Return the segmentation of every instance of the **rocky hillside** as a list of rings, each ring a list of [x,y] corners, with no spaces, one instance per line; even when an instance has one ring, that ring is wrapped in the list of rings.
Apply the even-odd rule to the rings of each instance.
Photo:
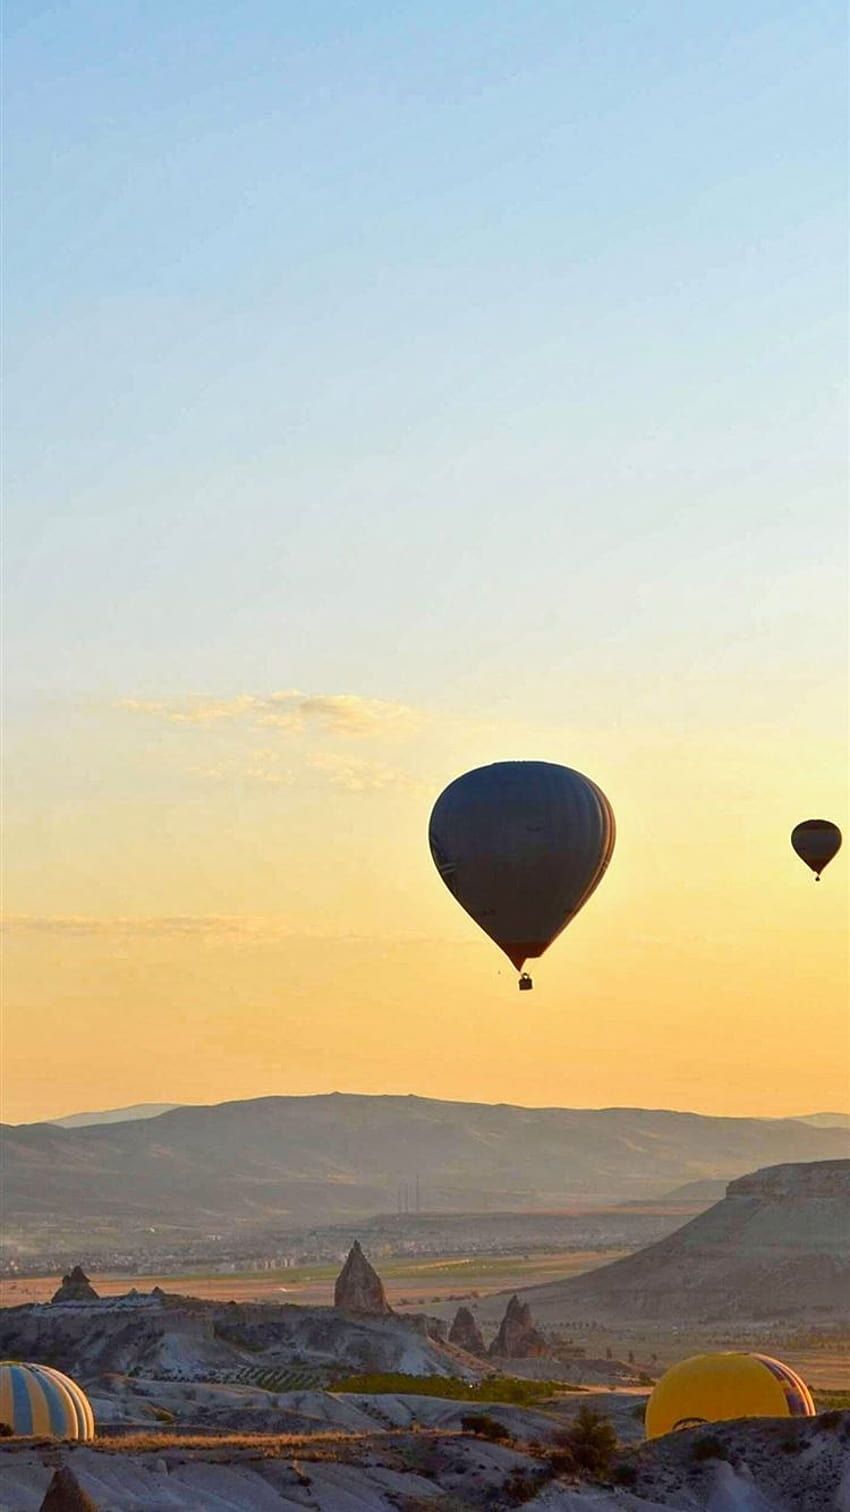
[[[679,1433],[638,1448],[623,1444],[615,1453],[613,1476],[600,1479],[564,1467],[551,1454],[551,1432],[566,1422],[555,1415],[495,1407],[486,1416],[504,1426],[505,1437],[496,1442],[468,1428],[474,1412],[432,1399],[372,1397],[349,1408],[350,1427],[329,1437],[320,1424],[283,1444],[279,1438],[158,1439],[102,1441],[92,1446],[57,1445],[49,1449],[26,1440],[0,1442],[0,1476],[5,1506],[17,1512],[42,1512],[45,1497],[58,1472],[103,1512],[126,1512],[142,1508],[195,1512],[293,1512],[299,1508],[340,1512],[390,1512],[394,1509],[477,1512],[523,1506],[538,1512],[662,1512],[665,1507],[695,1512],[845,1512],[850,1476],[850,1422],[845,1412],[801,1420],[749,1420]]]
[[[789,1322],[850,1320],[850,1159],[802,1164],[782,1164],[731,1181],[724,1199],[665,1239],[623,1259],[578,1277],[533,1288],[524,1293],[543,1325],[582,1320],[627,1324],[647,1320],[665,1323]]]
[[[644,1109],[539,1109],[436,1101],[413,1097],[331,1096],[266,1098],[207,1107],[180,1107],[148,1119],[71,1128],[45,1124],[8,1127],[3,1131],[5,1232],[10,1240],[42,1231],[90,1236],[97,1223],[109,1223],[124,1233],[162,1223],[180,1231],[229,1231],[246,1222],[296,1226],[394,1211],[400,1183],[420,1178],[423,1206],[432,1211],[560,1209],[580,1200],[602,1201],[661,1196],[683,1182],[735,1177],[764,1164],[850,1157],[850,1130],[811,1127],[799,1121],[722,1118]]]
[[[438,1336],[446,1331],[434,1323],[434,1337],[423,1319],[353,1317],[328,1308],[206,1302],[155,1290],[151,1293],[77,1303],[33,1304],[0,1310],[0,1358],[46,1360],[87,1385],[113,1373],[164,1379],[201,1380],[234,1379],[244,1369],[298,1370],[319,1382],[335,1375],[376,1371],[423,1375],[477,1375],[477,1363]]]

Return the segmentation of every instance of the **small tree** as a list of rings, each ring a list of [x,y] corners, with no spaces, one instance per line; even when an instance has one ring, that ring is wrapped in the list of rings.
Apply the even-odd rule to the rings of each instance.
[[[585,1405],[580,1408],[566,1436],[566,1445],[570,1449],[578,1467],[593,1474],[601,1475],[608,1471],[617,1448],[616,1432],[608,1418]]]
[[[508,1428],[488,1414],[484,1413],[462,1415],[460,1421],[462,1431],[480,1436],[495,1441],[509,1439],[510,1435]]]

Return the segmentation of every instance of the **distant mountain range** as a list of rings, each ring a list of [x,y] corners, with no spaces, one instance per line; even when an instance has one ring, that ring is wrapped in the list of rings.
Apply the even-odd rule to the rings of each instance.
[[[850,1129],[850,1114],[838,1112],[820,1112],[807,1115],[799,1115],[798,1120],[817,1127],[833,1127]]]
[[[9,1237],[94,1231],[105,1223],[115,1234],[162,1226],[182,1234],[295,1228],[395,1211],[400,1183],[419,1184],[422,1208],[429,1211],[558,1210],[580,1203],[662,1197],[684,1183],[731,1178],[767,1164],[840,1158],[850,1155],[850,1130],[813,1127],[796,1119],[723,1118],[660,1110],[531,1108],[431,1100],[417,1097],[334,1095],[272,1098],[175,1108],[154,1117],[68,1128],[46,1123],[4,1128],[4,1224]]]
[[[110,1110],[82,1112],[50,1120],[51,1124],[66,1128],[73,1128],[148,1119],[169,1111],[180,1105],[172,1103],[143,1103]]]
[[[116,1123],[151,1118],[185,1105],[174,1103],[140,1103],[110,1110],[81,1112],[49,1120],[51,1124],[67,1128],[81,1127],[95,1124]],[[850,1114],[838,1112],[818,1112],[805,1115],[791,1115],[795,1121],[807,1123],[819,1127],[850,1128]]]

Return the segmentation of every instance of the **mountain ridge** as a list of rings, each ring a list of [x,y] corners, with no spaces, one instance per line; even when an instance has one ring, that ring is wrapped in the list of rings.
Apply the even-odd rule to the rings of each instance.
[[[144,1102],[112,1108],[87,1110],[54,1117],[22,1121],[18,1123],[0,1123],[0,1128],[32,1128],[46,1124],[66,1128],[88,1127],[94,1124],[141,1121],[182,1109],[207,1109],[228,1106],[238,1103],[257,1103],[281,1100],[306,1102],[320,1098],[369,1099],[376,1102],[390,1100],[411,1100],[451,1107],[481,1107],[523,1109],[529,1112],[617,1113],[654,1113],[721,1120],[735,1118],[766,1123],[796,1122],[819,1128],[850,1129],[850,1113],[823,1110],[805,1114],[767,1115],[701,1113],[691,1109],[679,1109],[631,1104],[577,1105],[549,1104],[526,1104],[502,1101],[485,1103],[463,1099],[437,1099],[414,1093],[363,1093],[334,1090],[327,1093],[271,1093],[252,1098],[225,1098],[218,1102]]]
[[[850,1153],[850,1133],[841,1129],[813,1127],[796,1121],[725,1118],[670,1110],[530,1108],[420,1098],[414,1095],[328,1094],[177,1106],[153,1118],[66,1128],[48,1122],[4,1127],[6,1223],[25,1228],[49,1220],[59,1225],[103,1219],[186,1228],[264,1226],[343,1220],[395,1209],[399,1183],[420,1176],[425,1207],[436,1212],[567,1208],[570,1204],[659,1196],[691,1180],[731,1179],[768,1164],[844,1157]]]

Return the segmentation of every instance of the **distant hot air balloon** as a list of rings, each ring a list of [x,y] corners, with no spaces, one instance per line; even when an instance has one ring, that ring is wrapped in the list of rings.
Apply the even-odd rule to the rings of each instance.
[[[675,1431],[705,1423],[748,1417],[793,1417],[814,1415],[815,1409],[811,1394],[803,1381],[790,1367],[768,1356],[746,1353],[723,1352],[696,1356],[673,1365],[660,1379],[650,1395],[645,1414],[646,1437],[651,1439]]]
[[[820,875],[822,871],[836,855],[842,844],[842,834],[837,825],[827,820],[808,820],[800,823],[792,830],[791,843],[795,852],[815,874],[816,880],[820,880]]]
[[[545,762],[501,762],[468,772],[451,783],[438,798],[430,818],[429,841],[434,862],[444,882],[465,910],[520,970],[527,959],[539,957],[583,906],[600,881],[610,860],[615,840],[615,818],[606,796],[590,779],[569,768]],[[523,971],[519,984],[522,991],[532,987],[531,978]]]

